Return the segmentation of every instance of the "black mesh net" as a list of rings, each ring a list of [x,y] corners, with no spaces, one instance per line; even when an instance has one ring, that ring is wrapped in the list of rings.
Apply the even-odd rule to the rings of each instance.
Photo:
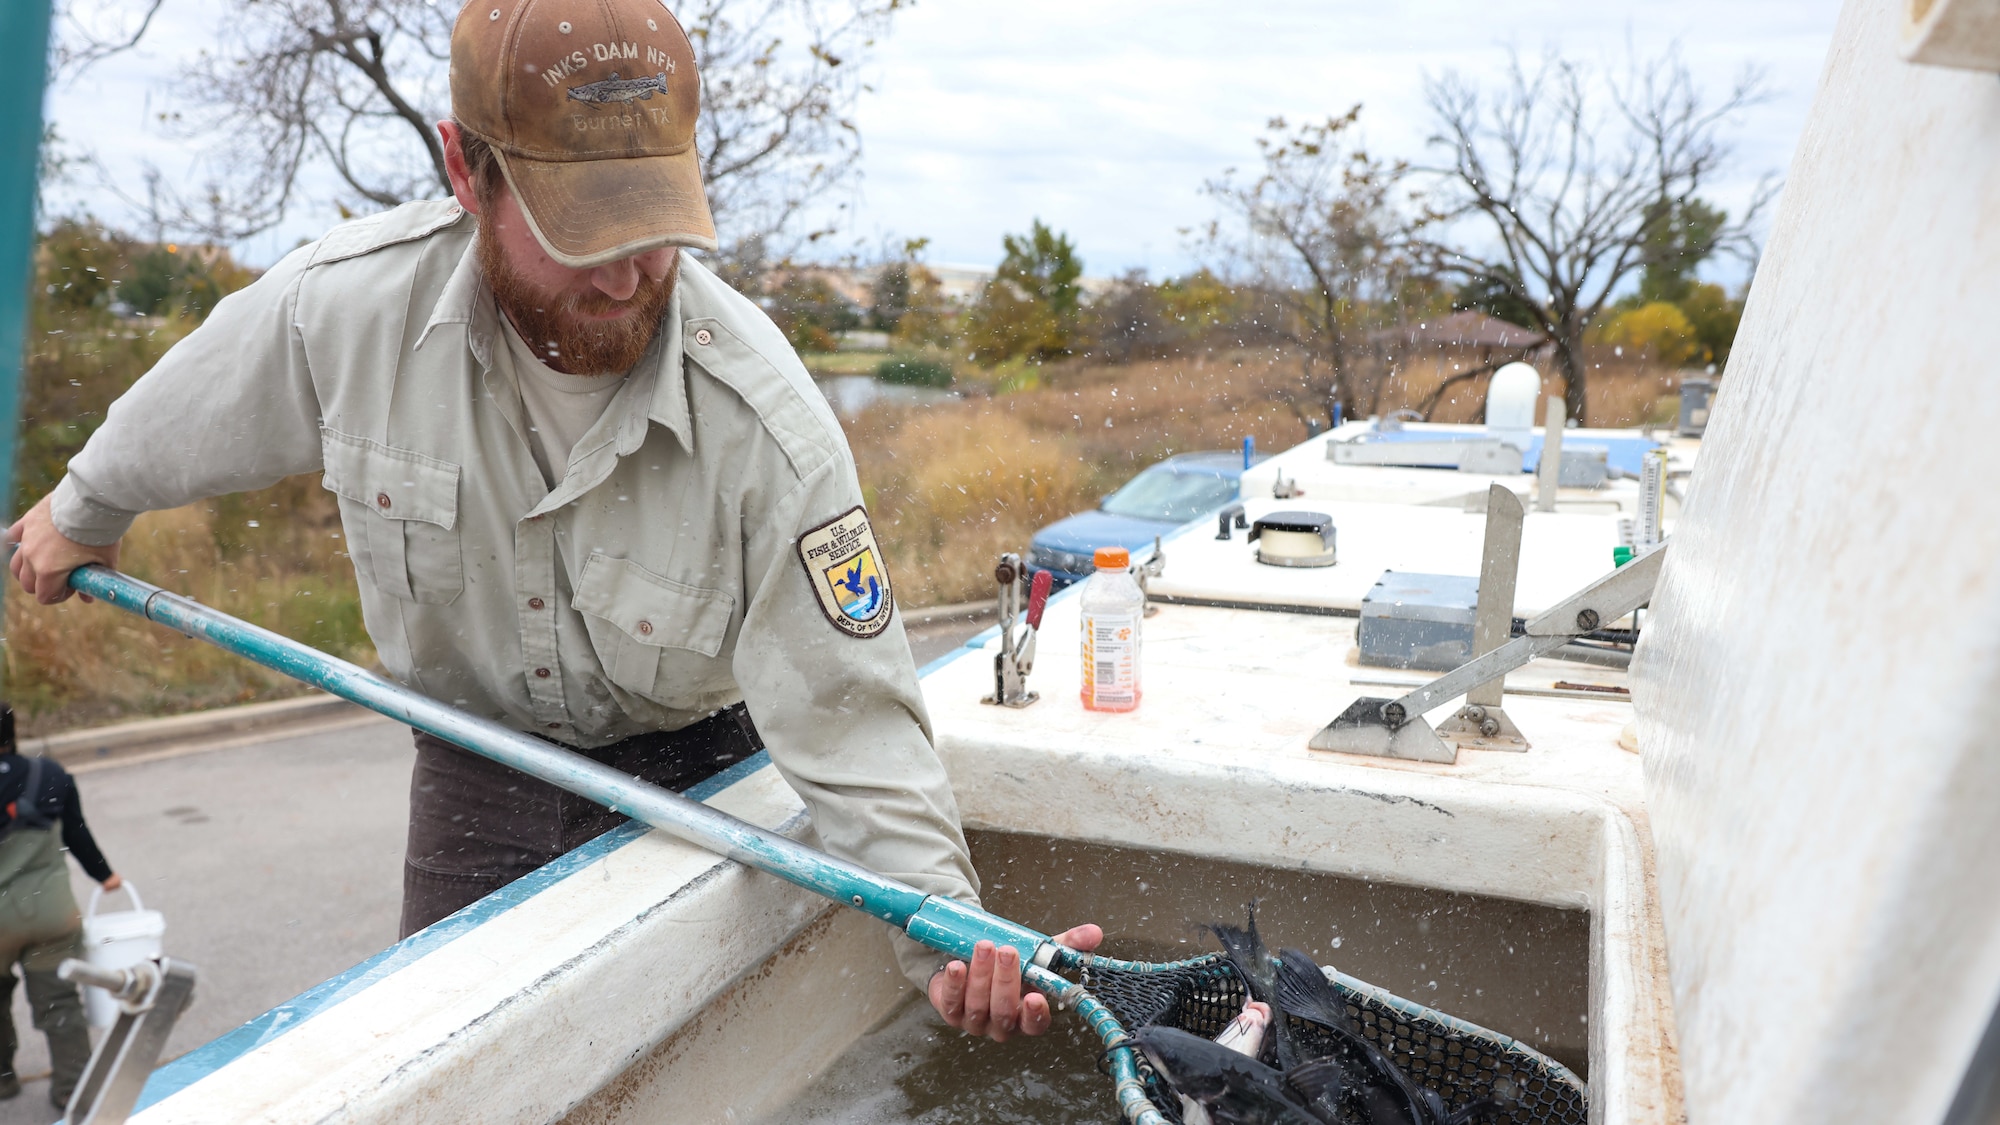
[[[1356,1026],[1408,1076],[1438,1093],[1450,1111],[1490,1097],[1510,1107],[1472,1118],[1482,1125],[1586,1125],[1586,1091],[1575,1075],[1549,1058],[1507,1038],[1389,995],[1356,988],[1338,979],[1334,984]],[[1162,1024],[1213,1039],[1243,1008],[1246,993],[1232,966],[1221,954],[1156,966],[1096,961],[1083,972],[1082,983],[1130,1030]],[[1147,1067],[1142,1055],[1138,1061],[1153,1104],[1169,1121],[1182,1122],[1178,1099]],[[1313,1025],[1292,1018],[1289,1026],[1309,1053],[1333,1053],[1336,1041]],[[1266,1039],[1264,1062],[1274,1062],[1275,1035]]]

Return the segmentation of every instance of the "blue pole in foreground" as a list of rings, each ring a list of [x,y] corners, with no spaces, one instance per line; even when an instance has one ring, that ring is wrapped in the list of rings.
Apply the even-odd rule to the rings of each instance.
[[[0,108],[0,155],[0,511],[11,515],[19,417],[19,398],[30,281],[51,10],[49,0],[0,0]]]
[[[781,878],[895,925],[910,937],[947,955],[968,959],[979,939],[1018,948],[1024,963],[1055,959],[1058,948],[1043,934],[953,900],[933,896],[635,778],[565,748],[460,711],[311,648],[104,567],[88,566],[73,571],[68,582],[74,589],[204,641],[588,799],[701,848]]]

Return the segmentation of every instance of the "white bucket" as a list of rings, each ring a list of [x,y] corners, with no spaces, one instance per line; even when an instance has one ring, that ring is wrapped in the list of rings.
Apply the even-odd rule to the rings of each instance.
[[[98,907],[104,892],[102,886],[94,889],[82,923],[84,958],[93,968],[122,969],[161,955],[165,921],[162,912],[145,909],[135,885],[127,878],[120,888],[130,895],[133,910],[99,914]],[[104,989],[85,986],[83,990],[88,1022],[95,1027],[108,1027],[114,1023],[119,1012],[118,1004]]]

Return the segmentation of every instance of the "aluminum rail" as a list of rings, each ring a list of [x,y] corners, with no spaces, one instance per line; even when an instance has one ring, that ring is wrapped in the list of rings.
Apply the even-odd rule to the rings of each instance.
[[[701,848],[778,877],[887,922],[928,947],[954,957],[970,958],[976,941],[1015,946],[1024,962],[1046,967],[1064,960],[1062,948],[1046,935],[954,900],[932,895],[635,778],[565,748],[460,711],[311,648],[110,569],[93,565],[72,571],[68,584],[78,591],[211,644],[595,802]]]

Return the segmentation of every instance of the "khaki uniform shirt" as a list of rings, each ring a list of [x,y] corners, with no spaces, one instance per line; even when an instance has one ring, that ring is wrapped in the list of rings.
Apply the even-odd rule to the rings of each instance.
[[[658,340],[571,453],[565,475],[551,491],[531,456],[518,390],[496,358],[501,318],[476,262],[473,219],[451,202],[419,202],[341,226],[228,298],[116,403],[54,493],[53,520],[65,536],[90,545],[116,541],[138,513],[267,485],[287,475],[319,470],[338,501],[370,635],[390,676],[454,707],[587,748],[648,731],[676,729],[743,700],[776,765],[809,808],[826,849],[932,893],[975,902],[977,886],[881,558],[866,527],[853,462],[835,418],[782,335],[757,308],[687,256]],[[898,942],[905,970],[921,984],[938,962],[911,943]]]

